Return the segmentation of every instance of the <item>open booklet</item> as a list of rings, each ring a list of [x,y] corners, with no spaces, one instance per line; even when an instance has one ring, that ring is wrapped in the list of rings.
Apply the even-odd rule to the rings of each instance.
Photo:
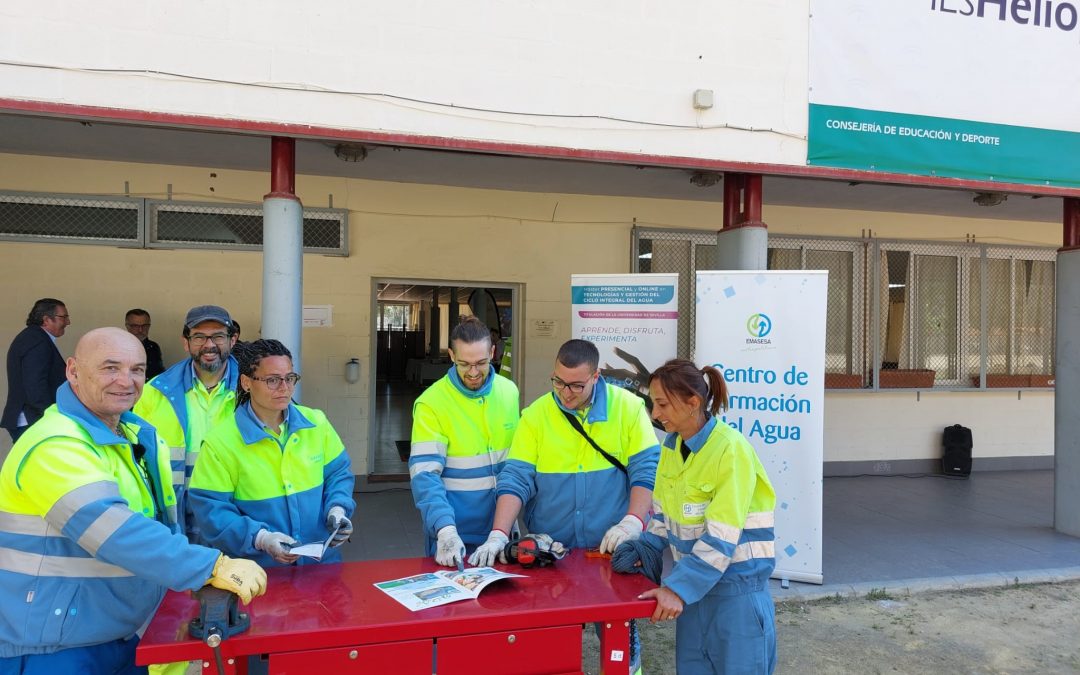
[[[443,605],[458,601],[477,598],[482,590],[495,581],[510,578],[520,578],[525,575],[502,572],[490,567],[467,568],[463,571],[442,571],[431,573],[425,573],[399,579],[376,583],[373,585],[412,611]]]
[[[338,532],[340,525],[323,541],[305,544],[298,544],[289,548],[289,552],[296,555],[304,556],[319,560],[324,556],[334,537]]]

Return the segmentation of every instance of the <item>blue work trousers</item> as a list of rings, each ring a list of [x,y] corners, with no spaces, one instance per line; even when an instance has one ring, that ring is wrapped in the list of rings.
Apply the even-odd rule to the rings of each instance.
[[[14,657],[0,658],[0,675],[57,675],[66,674],[93,675],[147,675],[147,666],[135,666],[135,650],[139,642],[137,637],[90,646],[69,648],[46,654],[34,654]]]
[[[707,673],[730,675],[772,674],[776,664],[776,641],[774,604],[765,581],[759,583],[741,584],[721,582],[714,587],[698,602],[686,605],[683,612],[676,621],[676,667],[678,673],[695,675]]]

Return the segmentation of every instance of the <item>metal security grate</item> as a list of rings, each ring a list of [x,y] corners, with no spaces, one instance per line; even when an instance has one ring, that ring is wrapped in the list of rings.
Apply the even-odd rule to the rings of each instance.
[[[141,245],[141,216],[142,200],[118,198],[113,199],[62,195],[30,195],[18,193],[0,193],[0,238],[15,241],[50,241],[70,243],[105,243]]]
[[[871,308],[866,291],[867,263],[867,243],[855,240],[822,239],[806,237],[794,238],[770,235],[767,260],[769,270],[829,270],[829,279],[827,295],[825,368],[826,386],[830,388],[863,388],[869,383],[870,337],[867,328]]]
[[[1055,286],[1055,248],[994,246],[980,244],[785,236],[769,236],[768,268],[775,270],[824,269],[830,271],[826,325],[826,387],[848,389],[1049,387],[1054,385]],[[633,238],[633,269],[639,272],[677,272],[680,276],[680,356],[692,355],[694,334],[694,270],[710,269],[717,249],[714,232],[636,229]]]
[[[263,241],[263,213],[261,207],[238,207],[171,201],[148,201],[148,247],[176,248],[180,247],[203,248],[208,247],[256,250],[261,248]],[[304,208],[304,248],[306,252],[347,255],[347,212],[342,210]]]
[[[635,228],[633,235],[633,270],[640,273],[677,273],[679,277],[679,312],[677,346],[678,358],[694,358],[696,338],[696,305],[693,301],[696,291],[696,271],[715,269],[715,261],[717,236],[715,232]]]

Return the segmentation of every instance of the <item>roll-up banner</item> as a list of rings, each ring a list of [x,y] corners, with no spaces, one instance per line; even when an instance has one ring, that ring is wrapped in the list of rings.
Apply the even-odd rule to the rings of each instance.
[[[824,271],[721,271],[697,272],[696,327],[697,364],[712,364],[722,372],[728,388],[729,406],[720,421],[737,429],[751,442],[764,465],[777,495],[775,527],[776,578],[822,584],[822,494],[825,333],[828,273]]]
[[[646,397],[648,392],[648,378],[652,371],[677,354],[678,302],[678,274],[604,274],[572,275],[572,337],[594,342],[599,349],[601,373],[607,381]]]

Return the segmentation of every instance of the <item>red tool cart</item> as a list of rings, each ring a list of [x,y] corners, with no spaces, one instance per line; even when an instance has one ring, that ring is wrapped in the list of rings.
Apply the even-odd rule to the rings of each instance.
[[[601,624],[600,672],[623,675],[629,667],[629,619],[651,616],[656,602],[637,600],[638,593],[655,586],[643,576],[612,573],[608,559],[588,557],[576,550],[552,567],[529,569],[506,565],[506,569],[528,577],[499,581],[484,590],[479,598],[412,612],[375,587],[374,583],[441,569],[429,557],[270,569],[268,592],[243,609],[252,620],[248,631],[223,640],[219,646],[226,672],[244,675],[249,655],[266,655],[270,675],[310,673],[391,673],[401,675],[436,672],[441,675],[486,673],[528,674],[581,672],[582,625]],[[203,659],[205,674],[217,671],[212,648],[188,635],[188,622],[199,614],[198,604],[188,593],[168,593],[137,649],[139,665]]]

